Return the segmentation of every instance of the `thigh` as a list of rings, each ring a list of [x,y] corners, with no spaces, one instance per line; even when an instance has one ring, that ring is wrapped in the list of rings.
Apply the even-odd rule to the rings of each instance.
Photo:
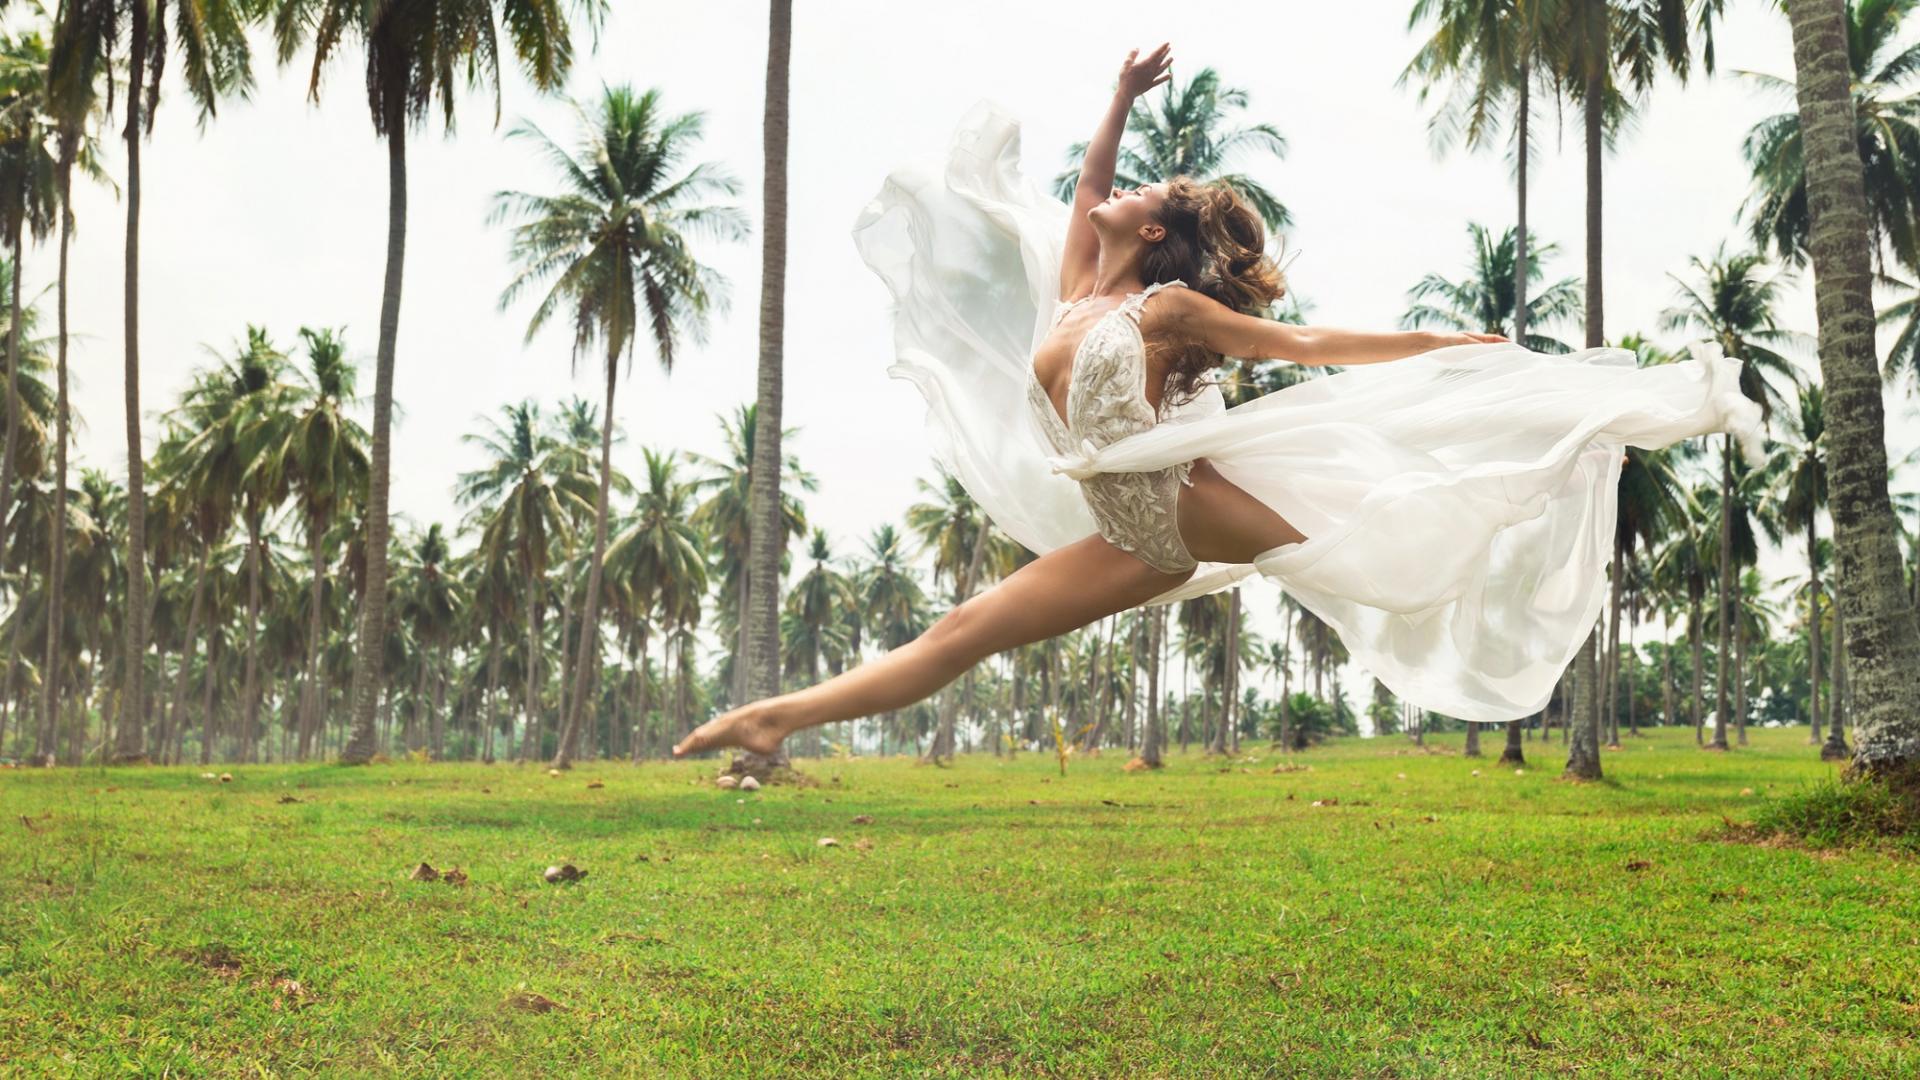
[[[1041,556],[953,610],[934,628],[957,642],[967,653],[982,657],[1077,629],[1107,615],[1135,607],[1190,578],[1194,567],[1175,574],[1159,571],[1132,554],[1118,548],[1096,533]]]
[[[1301,532],[1260,500],[1223,477],[1205,458],[1195,460],[1190,472],[1191,485],[1180,485],[1176,514],[1177,526],[1192,557],[1204,562],[1251,563],[1255,556],[1272,548],[1305,540]]]

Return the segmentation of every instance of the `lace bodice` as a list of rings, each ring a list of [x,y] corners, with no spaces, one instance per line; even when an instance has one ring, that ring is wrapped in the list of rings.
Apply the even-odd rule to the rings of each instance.
[[[1178,279],[1154,284],[1125,298],[1087,331],[1075,351],[1069,372],[1065,423],[1029,363],[1028,400],[1055,453],[1064,454],[1085,447],[1096,448],[1154,426],[1166,417],[1165,401],[1158,411],[1147,402],[1145,350],[1138,323],[1145,300],[1164,287],[1186,284]],[[1081,480],[1083,494],[1104,537],[1159,569],[1174,573],[1196,565],[1177,532],[1178,484],[1189,483],[1190,461],[1152,472],[1096,474]],[[1080,301],[1058,303],[1052,325]]]

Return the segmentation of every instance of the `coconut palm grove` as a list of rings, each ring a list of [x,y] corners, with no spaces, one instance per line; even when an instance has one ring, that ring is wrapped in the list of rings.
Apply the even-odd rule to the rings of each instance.
[[[1746,460],[1727,435],[1623,454],[1605,608],[1542,711],[1498,726],[1468,724],[1401,700],[1350,659],[1335,629],[1264,582],[1125,613],[989,658],[921,704],[801,732],[776,754],[669,755],[692,727],[735,705],[813,684],[897,647],[1037,556],[997,528],[923,441],[884,450],[916,469],[916,495],[870,521],[823,518],[823,499],[863,478],[817,467],[784,404],[807,360],[787,340],[789,281],[807,270],[789,142],[817,137],[809,3],[746,3],[730,33],[764,68],[754,162],[715,152],[703,89],[592,64],[609,35],[673,32],[667,9],[629,0],[0,0],[0,371],[0,1072],[8,1075],[1283,1076],[1920,1076],[1920,453],[1901,425],[1920,399],[1920,17],[1912,0],[1363,0],[1407,30],[1403,41],[1292,43],[1289,49],[1391,51],[1397,102],[1432,138],[1404,149],[1409,187],[1479,154],[1503,163],[1502,216],[1445,222],[1454,256],[1431,266],[1385,251],[1369,285],[1398,297],[1401,327],[1498,333],[1543,353],[1616,345],[1651,366],[1720,348],[1767,419],[1764,462]],[[182,112],[214,131],[242,104],[277,86],[354,105],[352,139],[376,148],[384,241],[329,253],[357,268],[359,315],[284,326],[232,310],[225,341],[177,340],[141,306],[179,233],[142,214],[143,172],[194,160],[155,117]],[[435,140],[499,142],[523,167],[469,224],[499,255],[470,277],[527,337],[567,344],[546,394],[498,393],[440,456],[396,453],[412,410],[395,372],[470,378],[399,330],[449,318],[411,278],[440,237],[419,216],[442,196],[417,165],[431,121]],[[1716,193],[1726,238],[1666,266],[1658,317],[1607,336],[1603,314],[1640,209],[1606,182],[1661,165],[1630,150],[1660,103],[1730,83],[1776,107],[1739,137],[1741,186]],[[1271,169],[1298,160],[1283,111],[1202,48],[1132,109],[1116,184],[1187,174],[1231,185],[1264,217],[1274,248],[1310,214]],[[751,386],[673,407],[712,420],[698,447],[632,429],[623,410],[732,322],[759,342]],[[1217,373],[1230,406],[1338,370],[1227,358]],[[69,307],[74,242],[112,237],[114,311]],[[1107,77],[1109,46],[1031,34],[992,64],[1065,64]],[[1030,139],[1026,174],[1071,204],[1086,146]],[[1251,13],[1146,7],[1114,14],[1146,43]],[[1791,70],[1729,70],[1717,42],[1736,27],[1791,43]],[[841,342],[849,381],[884,382],[886,340]],[[1313,278],[1260,316],[1315,323]],[[744,249],[760,263],[735,305],[718,260]],[[398,471],[429,475],[444,504],[409,505]],[[1549,236],[1527,223],[1561,209],[1585,231]],[[532,99],[567,103],[565,126],[524,116]],[[186,354],[192,375],[177,386],[150,366]],[[209,252],[232,240],[214,216],[196,234]],[[902,4],[872,18],[948,18]]]

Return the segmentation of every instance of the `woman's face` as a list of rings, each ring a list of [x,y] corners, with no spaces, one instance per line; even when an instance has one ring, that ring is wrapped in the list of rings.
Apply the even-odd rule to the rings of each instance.
[[[1127,188],[1114,187],[1108,199],[1088,209],[1088,219],[1098,227],[1115,236],[1136,233],[1149,242],[1157,242],[1164,234],[1164,228],[1157,222],[1157,215],[1166,196],[1166,186],[1164,181]]]

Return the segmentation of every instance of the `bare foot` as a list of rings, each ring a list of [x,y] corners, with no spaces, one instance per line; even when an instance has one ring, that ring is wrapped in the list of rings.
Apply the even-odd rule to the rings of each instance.
[[[673,757],[678,758],[706,750],[732,746],[763,755],[770,755],[776,751],[786,734],[777,724],[767,709],[759,707],[759,703],[751,703],[721,714],[696,728],[671,749]]]

